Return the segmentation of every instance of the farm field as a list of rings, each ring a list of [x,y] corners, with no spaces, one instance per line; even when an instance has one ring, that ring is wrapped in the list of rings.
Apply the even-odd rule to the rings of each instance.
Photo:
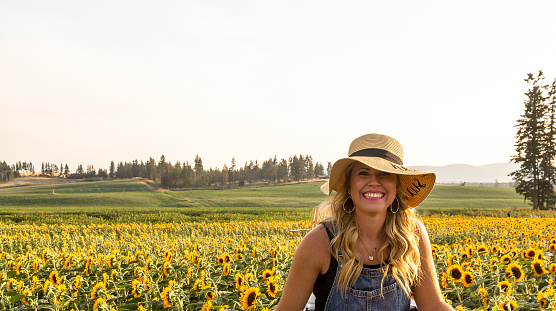
[[[137,191],[129,189],[145,186],[140,181],[131,180],[67,184],[54,190],[49,186],[0,187],[0,309],[17,310],[272,310],[278,302],[295,250],[305,231],[291,231],[311,227],[308,219],[312,208],[326,197],[318,191],[321,183],[225,190],[153,191],[148,188]],[[418,210],[430,234],[442,293],[454,308],[461,310],[555,310],[553,282],[556,272],[556,222],[553,213],[533,213],[513,189],[438,186]],[[507,211],[518,217],[504,217]],[[468,215],[454,215],[462,211]]]
[[[60,224],[60,215],[68,216],[64,220],[76,224],[132,222],[193,221],[282,220],[306,220],[314,207],[327,198],[319,189],[323,182],[306,183],[265,187],[216,190],[155,191],[139,180],[116,180],[112,181],[84,182],[57,184],[0,187],[0,221],[23,223],[37,223]],[[425,215],[439,213],[477,215],[475,214],[505,216],[508,210],[517,215],[528,215],[529,206],[513,189],[505,188],[442,186],[435,187],[425,202],[417,209],[420,214]]]

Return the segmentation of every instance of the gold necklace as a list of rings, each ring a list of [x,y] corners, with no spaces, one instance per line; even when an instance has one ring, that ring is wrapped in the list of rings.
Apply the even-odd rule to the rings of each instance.
[[[366,247],[366,246],[363,241],[360,237],[359,235],[359,238],[365,249],[368,255],[368,259],[371,261],[375,260],[374,259],[374,254],[376,251],[376,246],[373,250],[373,253],[371,254]],[[377,246],[380,242],[380,239],[377,240]]]

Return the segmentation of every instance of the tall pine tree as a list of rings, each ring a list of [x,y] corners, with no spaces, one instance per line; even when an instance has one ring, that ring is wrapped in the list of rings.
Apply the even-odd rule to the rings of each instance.
[[[554,198],[553,189],[553,183],[550,181],[553,175],[554,141],[553,125],[550,124],[550,109],[543,91],[549,87],[541,84],[543,79],[543,72],[540,70],[536,77],[530,72],[525,80],[530,86],[526,96],[524,114],[517,120],[516,151],[517,154],[511,158],[512,161],[521,164],[520,168],[510,174],[517,183],[516,192],[524,196],[525,199],[531,200],[534,210],[541,209],[547,209],[553,205]]]

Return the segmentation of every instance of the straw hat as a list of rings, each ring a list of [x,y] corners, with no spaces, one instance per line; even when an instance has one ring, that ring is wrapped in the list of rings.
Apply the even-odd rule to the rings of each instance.
[[[328,195],[334,190],[340,189],[345,181],[346,168],[352,163],[357,161],[377,170],[400,175],[398,187],[398,196],[406,202],[411,207],[417,206],[427,197],[434,187],[436,177],[435,173],[416,170],[403,166],[403,149],[400,143],[396,140],[388,136],[379,134],[367,134],[355,139],[351,144],[349,150],[348,157],[337,160],[332,167],[329,180],[328,182],[321,186],[321,190]]]

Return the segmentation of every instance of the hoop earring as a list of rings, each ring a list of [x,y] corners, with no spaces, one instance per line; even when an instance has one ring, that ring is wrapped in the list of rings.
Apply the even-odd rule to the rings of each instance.
[[[398,198],[396,196],[395,199],[397,202],[397,207],[396,211],[393,211],[393,202],[390,206],[390,209],[391,213],[395,214],[396,213],[399,211],[400,207],[400,203]]]
[[[343,210],[347,213],[351,213],[355,210],[355,206],[353,204],[353,207],[350,211],[346,210],[345,205],[345,204],[350,198],[351,200],[351,195],[348,195],[348,199],[347,197],[343,204],[342,207],[343,205]]]

